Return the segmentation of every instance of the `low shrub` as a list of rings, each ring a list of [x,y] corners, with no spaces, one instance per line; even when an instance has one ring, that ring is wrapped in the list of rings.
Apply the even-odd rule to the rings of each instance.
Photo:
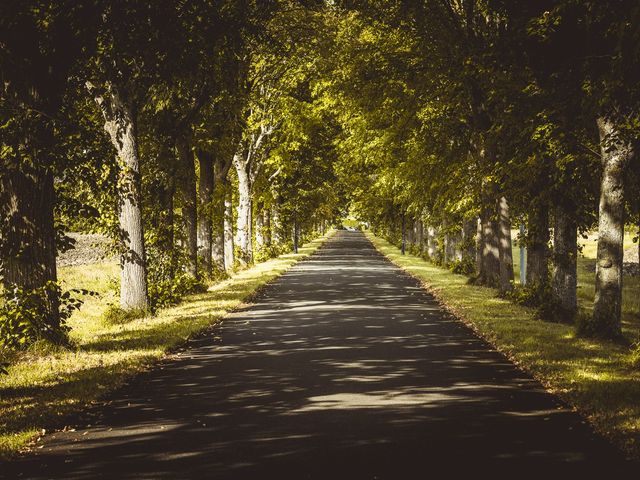
[[[475,271],[475,266],[473,261],[469,258],[462,258],[464,259],[451,261],[448,267],[450,271],[457,274],[466,275],[472,275]]]
[[[76,289],[63,292],[59,284],[55,282],[49,282],[42,287],[34,289],[25,289],[15,285],[10,285],[2,291],[0,302],[0,346],[10,349],[24,349],[39,340],[43,340],[57,344],[68,344],[68,335],[69,327],[65,324],[74,311],[79,309],[84,302],[77,297],[83,295],[92,295],[96,293],[85,290]]]
[[[206,285],[200,280],[184,272],[180,272],[172,277],[166,277],[149,282],[148,288],[150,303],[150,308],[152,312],[177,304],[185,295],[202,292],[206,291]]]
[[[264,245],[258,249],[255,255],[255,261],[259,263],[274,258],[278,257],[280,255],[291,252],[293,250],[293,246],[292,241],[288,243],[283,243],[279,244],[273,243],[269,245]]]

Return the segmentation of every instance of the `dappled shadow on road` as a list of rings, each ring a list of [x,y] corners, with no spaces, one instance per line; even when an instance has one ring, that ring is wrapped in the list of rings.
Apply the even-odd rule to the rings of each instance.
[[[218,330],[191,343],[189,347],[156,370],[138,377],[131,385],[114,395],[108,407],[91,412],[92,429],[56,434],[35,457],[13,465],[31,479],[36,473],[67,478],[358,478],[412,478],[412,474],[445,465],[451,470],[490,464],[500,467],[545,467],[569,462],[577,470],[622,460],[608,444],[591,433],[581,420],[454,319],[447,317],[415,281],[381,258],[361,234],[342,232],[310,260],[300,263],[263,292],[250,308],[232,315]]]

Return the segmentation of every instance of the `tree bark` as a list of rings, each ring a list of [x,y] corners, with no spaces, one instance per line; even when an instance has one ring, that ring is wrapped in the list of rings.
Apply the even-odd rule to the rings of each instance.
[[[225,246],[225,219],[227,208],[225,201],[230,190],[228,175],[229,170],[232,165],[232,160],[219,156],[214,165],[214,190],[212,214],[213,222],[213,226],[212,255],[215,265],[219,271],[231,271],[233,263],[233,243],[231,238],[231,245]],[[225,260],[226,249],[230,251],[230,259]],[[230,260],[229,269],[226,268],[227,260]],[[229,227],[231,232],[233,227]]]
[[[446,227],[446,232],[444,239],[444,261],[445,265],[449,265],[454,262],[462,259],[462,251],[460,247],[462,240],[462,233],[457,226],[452,229],[448,224],[443,222]]]
[[[280,245],[282,242],[282,236],[281,232],[282,226],[281,227],[280,217],[277,205],[272,206],[271,221],[271,232],[272,242],[276,245]]]
[[[444,231],[443,244],[443,262],[444,266],[448,266],[453,260],[452,251],[453,253],[452,243],[453,243],[450,232],[448,231],[449,227],[449,223],[447,217],[443,215],[442,226],[442,230]]]
[[[118,214],[122,252],[120,259],[121,270],[120,299],[121,309],[148,309],[147,276],[147,267],[144,240],[141,201],[141,184],[135,115],[133,106],[120,96],[116,90],[112,89],[108,100],[99,97],[95,100],[101,108],[105,118],[105,130],[109,135],[112,143],[116,150],[119,168],[118,195]]]
[[[427,226],[427,254],[429,258],[433,261],[437,260],[437,230],[431,226]]]
[[[182,136],[177,138],[176,145],[180,165],[179,186],[178,190],[180,199],[186,251],[188,260],[187,267],[187,271],[192,277],[197,277],[198,273],[197,208],[197,197],[194,155],[188,141],[185,137]]]
[[[413,247],[415,244],[415,229],[414,231],[415,225],[415,220],[412,218],[410,218],[408,223],[410,224],[406,227],[406,234],[407,244],[411,245]]]
[[[264,212],[260,204],[256,213],[255,228],[255,237],[256,247],[258,250],[262,249],[265,243],[264,228]]]
[[[406,216],[403,212],[402,216],[401,225],[401,254],[405,256],[406,250]]]
[[[529,287],[536,288],[542,288],[548,284],[549,274],[548,266],[549,254],[549,242],[550,238],[549,229],[549,213],[547,203],[540,203],[532,208],[529,215],[527,233],[527,261],[526,282]]]
[[[612,121],[604,118],[599,118],[597,122],[600,136],[601,153],[603,170],[601,184],[598,225],[598,240],[594,307],[592,325],[593,332],[605,337],[617,337],[621,335],[621,316],[623,273],[623,247],[625,207],[624,202],[624,177],[627,166],[633,154],[632,146],[616,137],[617,131]]]
[[[3,271],[3,283],[5,288],[16,286],[27,291],[46,287],[48,283],[57,281],[56,258],[56,248],[53,210],[55,201],[53,174],[41,165],[21,161],[19,165],[4,165],[0,177],[0,218],[2,222],[0,229],[0,265]],[[47,323],[55,329],[60,326],[59,301],[54,291],[46,291],[43,299],[47,315]]]
[[[225,271],[229,273],[233,271],[234,263],[234,255],[233,228],[233,210],[232,193],[230,188],[226,188],[224,203],[224,224],[223,228],[224,232],[224,265]]]
[[[463,234],[462,257],[463,261],[475,267],[476,251],[477,220],[473,218],[471,219],[467,219],[463,221]]]
[[[552,289],[554,302],[561,310],[563,315],[569,321],[573,319],[577,311],[577,225],[572,213],[573,209],[569,209],[560,203],[556,208],[554,214],[554,227]]]
[[[418,254],[422,256],[424,244],[424,233],[422,220],[419,218],[415,220],[415,224],[414,228],[415,232],[416,242],[418,246]]]
[[[224,193],[214,195],[214,201],[212,239],[212,259],[215,266],[219,271],[225,271],[225,247],[224,226],[225,210]]]
[[[252,242],[252,194],[250,174],[247,170],[246,162],[241,153],[237,153],[234,157],[233,161],[236,171],[238,179],[238,197],[236,235],[235,242],[239,250],[239,260],[245,264],[249,264],[253,261]]]
[[[266,245],[270,247],[272,244],[272,232],[271,213],[271,209],[267,208],[264,212],[264,240]]]
[[[501,197],[499,201],[500,246],[500,290],[505,293],[513,288],[514,276],[511,231],[511,225],[509,207],[505,197]]]
[[[496,288],[500,288],[501,272],[499,223],[493,218],[495,213],[486,204],[482,210],[481,217],[482,232],[481,241],[481,268],[479,274],[479,282],[485,285]]]
[[[476,236],[475,249],[476,267],[476,271],[479,280],[482,270],[482,253],[483,249],[482,232],[482,221],[479,216],[476,221]]]
[[[200,259],[204,273],[209,277],[212,273],[212,262],[213,246],[212,242],[213,224],[213,202],[214,180],[214,171],[213,158],[211,154],[203,151],[198,151],[198,157],[200,175],[199,180],[198,203],[199,217],[197,233],[198,255]]]

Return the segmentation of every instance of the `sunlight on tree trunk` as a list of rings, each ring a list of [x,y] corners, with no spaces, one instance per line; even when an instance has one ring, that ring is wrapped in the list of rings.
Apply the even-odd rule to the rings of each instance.
[[[542,288],[548,283],[549,239],[550,241],[549,226],[549,217],[548,204],[541,202],[537,205],[533,206],[529,214],[527,233],[527,276],[526,281],[528,286],[538,288]]]
[[[224,265],[225,271],[229,273],[233,271],[234,265],[234,253],[233,230],[233,207],[232,194],[230,186],[226,185],[226,191],[224,201],[224,216],[223,225],[224,247]]]
[[[212,240],[213,222],[212,218],[213,212],[213,199],[214,181],[213,158],[209,152],[199,151],[197,155],[199,166],[198,213],[197,239],[198,249],[198,256],[201,262],[204,273],[209,277],[212,272],[212,257],[213,249]]]
[[[511,231],[511,224],[509,206],[505,197],[501,197],[499,201],[499,218],[500,250],[500,289],[503,293],[513,288],[514,276]]]
[[[96,101],[101,108],[105,117],[105,128],[116,150],[119,168],[118,195],[118,214],[122,251],[120,259],[121,265],[120,304],[123,309],[148,309],[146,253],[144,242],[141,202],[141,185],[136,126],[132,107],[112,87],[109,98],[97,97]]]
[[[569,321],[573,319],[577,310],[577,225],[571,214],[573,212],[560,203],[556,207],[554,215],[553,269],[552,280],[552,289],[554,302],[561,310],[562,315]]]
[[[625,214],[624,195],[624,182],[625,170],[633,153],[632,146],[617,138],[618,133],[612,121],[601,117],[597,121],[600,137],[603,172],[602,175],[598,222],[598,241],[596,271],[595,296],[592,326],[593,332],[606,337],[617,337],[621,335],[621,313],[622,299],[624,218]]]

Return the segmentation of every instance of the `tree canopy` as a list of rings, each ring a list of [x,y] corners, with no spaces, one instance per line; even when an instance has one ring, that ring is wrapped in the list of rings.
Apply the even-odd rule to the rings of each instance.
[[[64,310],[70,301],[57,285],[56,253],[72,246],[63,233],[69,230],[108,232],[121,257],[120,304],[123,310],[153,311],[237,268],[291,249],[350,214],[388,238],[408,244],[430,258],[507,293],[514,289],[511,228],[525,226],[520,242],[527,247],[527,295],[540,304],[552,305],[559,318],[573,320],[577,312],[576,281],[577,234],[595,228],[599,231],[595,310],[580,328],[588,334],[619,337],[622,278],[622,240],[625,224],[640,223],[638,144],[640,84],[640,8],[634,0],[541,0],[305,1],[301,0],[156,2],[92,0],[54,3],[35,1],[4,1],[0,11],[0,99],[1,271],[6,298],[41,298],[24,304],[32,313],[22,330],[0,326],[5,343],[25,343],[41,337],[64,338]]]

